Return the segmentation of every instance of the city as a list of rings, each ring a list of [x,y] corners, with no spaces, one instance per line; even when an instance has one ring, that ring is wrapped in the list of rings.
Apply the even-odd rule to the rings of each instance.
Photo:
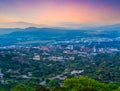
[[[120,91],[120,0],[0,0],[0,91]]]
[[[0,76],[0,80],[2,84],[11,84],[11,82],[14,84],[23,82],[25,83],[30,82],[29,86],[32,82],[30,81],[35,81],[37,80],[36,84],[46,85],[46,80],[50,80],[57,79],[61,81],[58,83],[62,85],[62,81],[66,79],[67,77],[80,76],[91,76],[91,77],[100,81],[104,81],[105,83],[112,82],[120,80],[119,77],[120,67],[119,69],[119,64],[120,56],[119,58],[120,53],[120,49],[119,44],[120,41],[119,38],[84,38],[78,39],[80,38],[76,39],[73,39],[60,41],[56,41],[56,40],[34,45],[34,43],[29,44],[25,45],[12,45],[0,46],[0,57],[1,63],[0,65],[1,69]],[[5,61],[9,59],[11,61]],[[3,64],[2,60],[3,61],[5,62]],[[15,65],[13,67],[12,63],[13,64]],[[104,56],[104,58],[101,57]],[[106,58],[110,57],[109,58],[109,59]],[[109,70],[106,69],[110,68],[109,69]]]

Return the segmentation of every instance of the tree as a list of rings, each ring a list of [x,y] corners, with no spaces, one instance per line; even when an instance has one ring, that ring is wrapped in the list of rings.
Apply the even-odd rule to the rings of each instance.
[[[19,84],[17,85],[10,90],[12,91],[36,91],[31,87],[29,87],[22,84]]]
[[[35,91],[51,91],[45,87],[41,86],[38,86]]]
[[[120,86],[119,88],[114,91],[120,91]]]
[[[77,77],[66,79],[63,84],[63,88],[64,86],[67,90],[68,91],[111,91],[108,86],[107,84],[101,83],[97,81],[86,76],[87,77],[80,76],[82,77]]]
[[[54,87],[51,91],[67,91],[66,88],[58,86]]]
[[[54,80],[49,81],[47,85],[48,85],[49,88],[53,88],[54,87],[59,86],[59,80],[58,79],[54,79]]]

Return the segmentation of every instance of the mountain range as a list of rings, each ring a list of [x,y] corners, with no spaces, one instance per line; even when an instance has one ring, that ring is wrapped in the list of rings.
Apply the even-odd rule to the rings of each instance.
[[[0,23],[0,34],[6,34],[18,31],[25,31],[29,29],[29,27],[40,28],[36,30],[41,30],[43,28],[55,29],[68,30],[90,30],[101,31],[116,30],[120,30],[120,24],[106,25],[98,25],[100,26],[93,24],[81,24],[67,23],[62,23],[55,26],[41,25],[34,24],[25,22],[11,22],[7,23]]]

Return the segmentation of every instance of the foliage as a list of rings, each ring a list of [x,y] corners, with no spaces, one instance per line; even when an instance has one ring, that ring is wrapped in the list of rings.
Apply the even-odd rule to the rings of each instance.
[[[38,86],[35,91],[51,91],[47,88],[42,86]]]
[[[68,79],[65,80],[63,86],[64,87],[68,90],[66,91],[110,91],[110,90],[107,84],[101,83],[97,81],[86,76],[87,77],[80,76],[82,77],[76,77]]]
[[[50,86],[50,90],[48,87],[41,86],[37,86],[36,88],[21,84],[19,84],[10,89],[9,91],[120,91],[120,87],[119,83],[110,83],[108,84],[102,83],[96,80],[86,76],[82,76],[78,77],[68,78],[67,79],[63,81],[63,85],[61,86],[55,84],[59,82],[58,80],[52,80],[48,82],[48,86]],[[9,90],[0,89],[0,91],[7,91]]]
[[[54,79],[54,80],[49,81],[48,86],[49,88],[53,88],[54,87],[59,86],[59,80],[58,79]]]
[[[26,86],[24,85],[21,84],[17,85],[10,90],[12,91],[36,91],[31,87]]]
[[[57,86],[53,88],[52,87],[51,91],[67,91],[65,87],[61,87]]]
[[[119,88],[114,91],[120,91],[120,86]]]

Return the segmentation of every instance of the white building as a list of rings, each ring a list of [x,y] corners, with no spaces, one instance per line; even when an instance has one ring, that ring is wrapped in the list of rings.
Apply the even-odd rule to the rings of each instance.
[[[41,56],[37,55],[33,57],[33,60],[39,61],[40,59],[40,57]]]
[[[80,73],[84,72],[84,70],[76,71],[78,70],[74,70],[70,73],[73,75],[74,74],[82,74]]]

